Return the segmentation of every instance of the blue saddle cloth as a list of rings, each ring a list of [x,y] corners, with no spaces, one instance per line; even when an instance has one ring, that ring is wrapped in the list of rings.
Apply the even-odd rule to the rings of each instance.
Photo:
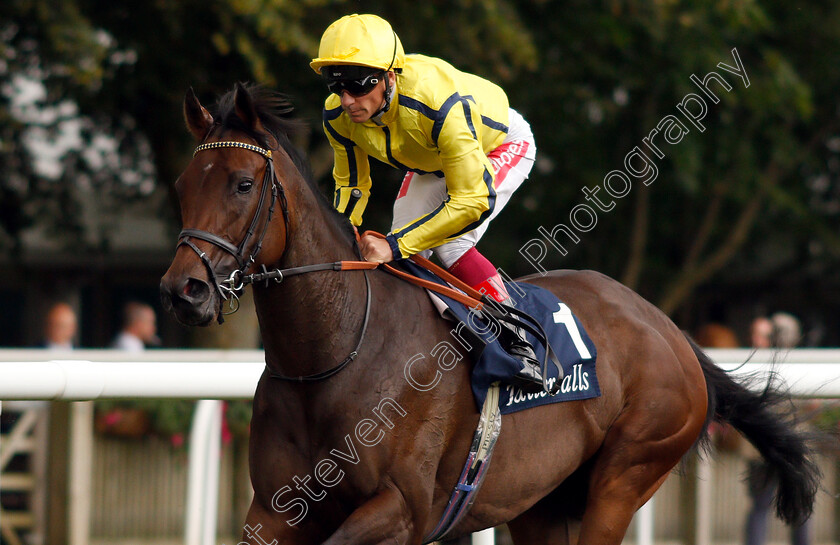
[[[480,319],[464,305],[444,296],[437,294],[448,305],[449,309],[459,322],[466,325],[453,329],[453,333],[466,326],[486,344],[472,371],[472,388],[478,410],[482,407],[489,387],[495,382],[501,382],[500,409],[502,414],[509,414],[525,409],[558,402],[587,399],[601,396],[596,373],[596,347],[580,322],[567,306],[548,290],[531,284],[513,282],[506,284],[517,309],[523,311],[538,321],[542,326],[563,370],[562,377],[550,359],[548,366],[549,386],[561,380],[560,393],[550,396],[544,392],[526,393],[508,382],[520,370],[521,364],[504,350],[496,338],[498,333]],[[430,271],[407,260],[399,262],[407,271],[421,278],[446,285],[444,281]],[[538,359],[542,361],[546,349],[530,334],[526,336],[534,347]]]

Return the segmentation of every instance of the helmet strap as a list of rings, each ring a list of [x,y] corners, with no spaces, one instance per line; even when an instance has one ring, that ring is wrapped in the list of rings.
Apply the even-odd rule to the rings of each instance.
[[[391,87],[389,74],[395,62],[397,49],[398,39],[396,33],[392,29],[394,40],[394,44],[391,61],[385,71],[385,82],[384,103],[382,108],[370,118],[377,124],[382,126],[381,117],[389,110],[393,96],[394,91]]]
[[[391,103],[396,90],[390,83],[390,78],[387,71],[384,78],[385,82],[384,99],[384,103],[381,109],[374,114],[371,118],[372,121],[378,125],[384,125],[381,120],[381,118],[390,108]]]

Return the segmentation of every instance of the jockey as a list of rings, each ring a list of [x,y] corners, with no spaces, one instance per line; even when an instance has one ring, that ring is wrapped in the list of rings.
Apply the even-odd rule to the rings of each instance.
[[[384,240],[370,235],[361,237],[360,250],[366,260],[380,263],[435,252],[448,271],[471,286],[493,297],[499,303],[513,305],[497,269],[474,246],[529,173],[535,160],[535,142],[528,123],[509,104],[503,89],[480,77],[457,70],[441,59],[420,55],[405,55],[401,42],[388,22],[375,15],[353,15],[343,17],[328,27],[321,38],[319,56],[309,65],[323,77],[331,94],[326,99],[323,114],[323,127],[334,152],[335,207],[359,226],[371,191],[369,156],[406,172],[394,205],[392,229]],[[529,387],[542,383],[538,361],[522,330],[510,326],[502,337],[510,353],[523,363],[516,382]]]

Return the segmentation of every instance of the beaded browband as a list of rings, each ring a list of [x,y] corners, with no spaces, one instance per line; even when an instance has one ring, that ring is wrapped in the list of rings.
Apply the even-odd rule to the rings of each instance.
[[[195,148],[193,156],[194,156],[199,152],[204,150],[228,147],[232,147],[244,149],[256,152],[262,155],[268,159],[271,159],[272,155],[271,151],[254,145],[241,142],[231,141],[220,141],[216,142],[212,142],[199,145]]]

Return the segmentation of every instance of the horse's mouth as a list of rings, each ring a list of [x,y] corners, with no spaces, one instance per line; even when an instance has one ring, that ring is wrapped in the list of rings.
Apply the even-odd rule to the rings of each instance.
[[[205,327],[210,325],[216,318],[216,312],[204,313],[184,312],[176,310],[172,313],[179,323],[188,326],[198,326]]]
[[[208,290],[205,295],[196,296],[183,288],[179,289],[174,289],[165,276],[160,286],[161,301],[164,310],[174,316],[179,323],[188,326],[209,326],[217,316],[219,311],[218,296],[215,292]]]

